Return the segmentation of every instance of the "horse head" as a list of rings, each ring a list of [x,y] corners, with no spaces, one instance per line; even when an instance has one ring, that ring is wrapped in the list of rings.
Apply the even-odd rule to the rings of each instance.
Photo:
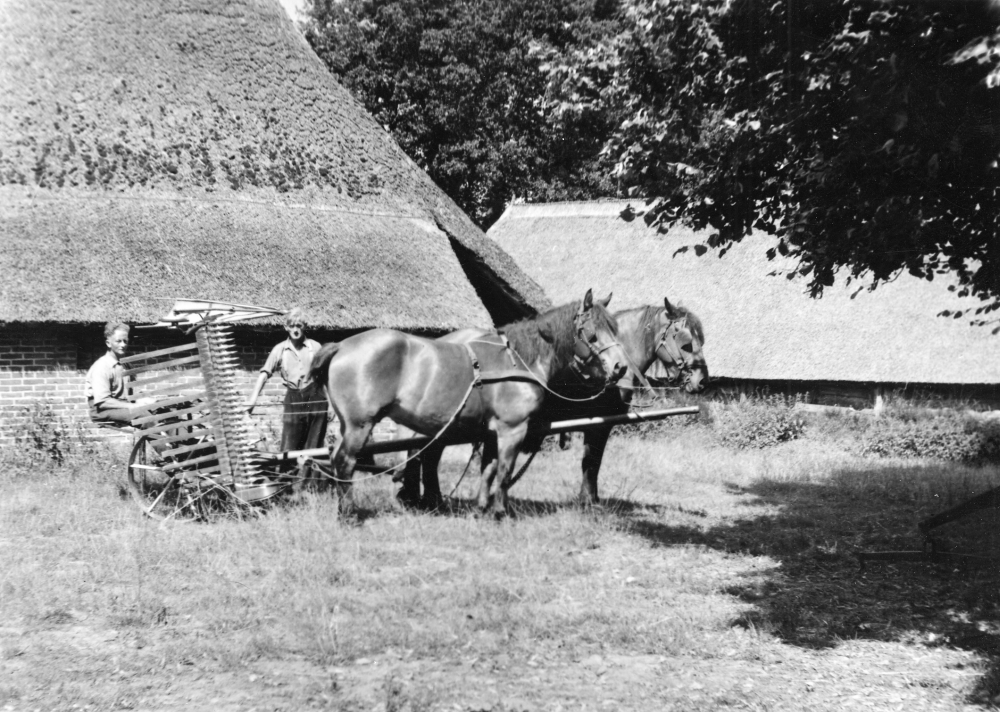
[[[618,338],[618,328],[616,319],[606,310],[611,298],[611,294],[603,300],[593,300],[592,288],[588,290],[573,320],[574,333],[574,358],[573,369],[583,380],[602,379],[606,387],[618,381],[625,375],[629,361],[626,353]]]
[[[665,311],[660,314],[661,323],[657,330],[656,345],[656,355],[666,370],[669,382],[679,384],[689,393],[698,393],[704,389],[708,381],[708,369],[702,349],[704,341],[704,333],[700,320],[686,308],[672,305],[667,298],[664,298]]]
[[[525,364],[538,370],[543,379],[547,380],[559,374],[588,385],[608,387],[624,374],[627,356],[618,336],[617,319],[606,310],[608,299],[599,302],[593,299],[592,290],[588,290],[582,302],[573,302],[556,307],[533,319],[524,320],[502,327],[500,331],[508,337],[511,347]]]

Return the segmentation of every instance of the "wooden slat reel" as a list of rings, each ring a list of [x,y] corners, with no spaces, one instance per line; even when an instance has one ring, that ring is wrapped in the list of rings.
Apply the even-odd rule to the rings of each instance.
[[[270,480],[251,457],[256,436],[243,406],[244,396],[237,382],[238,358],[229,322],[282,313],[275,309],[186,300],[177,302],[165,321],[195,334],[195,342],[120,359],[125,368],[126,399],[133,403],[154,397],[157,402],[131,421],[140,434],[131,454],[128,470],[128,488],[145,512],[153,518],[199,518],[215,508],[237,508],[276,496],[287,486]]]

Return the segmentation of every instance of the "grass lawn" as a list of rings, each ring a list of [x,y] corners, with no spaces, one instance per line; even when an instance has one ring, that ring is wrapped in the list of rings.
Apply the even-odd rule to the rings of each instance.
[[[342,522],[332,496],[314,496],[249,519],[188,524],[148,522],[122,493],[124,458],[112,452],[71,453],[62,464],[6,462],[0,476],[5,492],[0,508],[0,710],[158,709],[529,710],[625,709],[646,710],[985,709],[1000,692],[997,572],[993,568],[876,563],[860,573],[855,551],[920,548],[915,522],[1000,482],[1000,470],[927,461],[865,458],[836,438],[807,430],[804,438],[761,450],[727,450],[706,426],[664,428],[642,437],[612,437],[601,476],[602,507],[582,509],[571,500],[579,488],[580,440],[567,451],[544,450],[512,493],[514,515],[500,522],[476,516],[472,474],[458,484],[448,513],[412,513],[397,505],[389,478],[364,479],[357,487],[361,516]],[[942,540],[953,547],[999,557],[998,511],[987,512],[941,528]],[[454,448],[442,465],[442,491],[451,492],[465,465],[469,449]]]

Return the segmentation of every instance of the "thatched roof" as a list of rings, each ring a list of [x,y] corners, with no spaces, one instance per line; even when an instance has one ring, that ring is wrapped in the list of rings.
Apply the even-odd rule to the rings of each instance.
[[[664,296],[687,305],[702,318],[706,331],[705,353],[712,375],[740,379],[906,383],[1000,384],[999,338],[987,328],[969,326],[969,319],[949,319],[935,316],[942,310],[979,306],[976,300],[958,298],[946,288],[954,282],[942,275],[930,283],[904,274],[894,282],[852,297],[859,285],[845,286],[843,277],[817,301],[806,295],[804,282],[767,275],[793,266],[789,260],[768,261],[765,252],[776,242],[763,234],[749,237],[720,258],[714,250],[698,258],[693,250],[673,256],[678,248],[703,242],[705,236],[680,227],[661,235],[639,218],[627,220],[622,213],[630,205],[641,212],[643,204],[637,200],[511,206],[488,234],[537,280],[554,302],[570,300],[592,286],[599,296],[613,290],[612,309],[662,302]]]
[[[541,290],[447,198],[331,76],[275,0],[157,0],[9,0],[0,6],[0,249],[0,321],[46,322],[155,321],[169,303],[156,298],[195,297],[286,307],[308,302],[322,327],[341,328],[384,326],[413,329],[444,329],[509,320],[549,306]]]

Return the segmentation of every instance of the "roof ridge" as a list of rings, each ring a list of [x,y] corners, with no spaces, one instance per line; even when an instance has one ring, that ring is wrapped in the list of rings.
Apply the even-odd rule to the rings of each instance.
[[[645,198],[615,198],[583,201],[564,201],[540,203],[522,203],[510,205],[500,219],[532,218],[547,217],[605,217],[619,213],[624,206],[633,205],[637,207],[647,205],[653,201]]]
[[[424,220],[433,223],[433,216],[429,213],[408,213],[374,210],[350,209],[314,203],[290,202],[240,197],[233,195],[222,197],[214,197],[190,195],[131,195],[123,193],[88,193],[84,192],[74,193],[64,190],[59,193],[37,190],[23,190],[23,198],[31,200],[61,202],[69,200],[82,202],[93,201],[124,200],[138,203],[149,202],[215,204],[247,204],[297,209],[305,209],[331,213],[390,218]],[[0,185],[0,192],[6,192],[15,189],[19,186]]]

